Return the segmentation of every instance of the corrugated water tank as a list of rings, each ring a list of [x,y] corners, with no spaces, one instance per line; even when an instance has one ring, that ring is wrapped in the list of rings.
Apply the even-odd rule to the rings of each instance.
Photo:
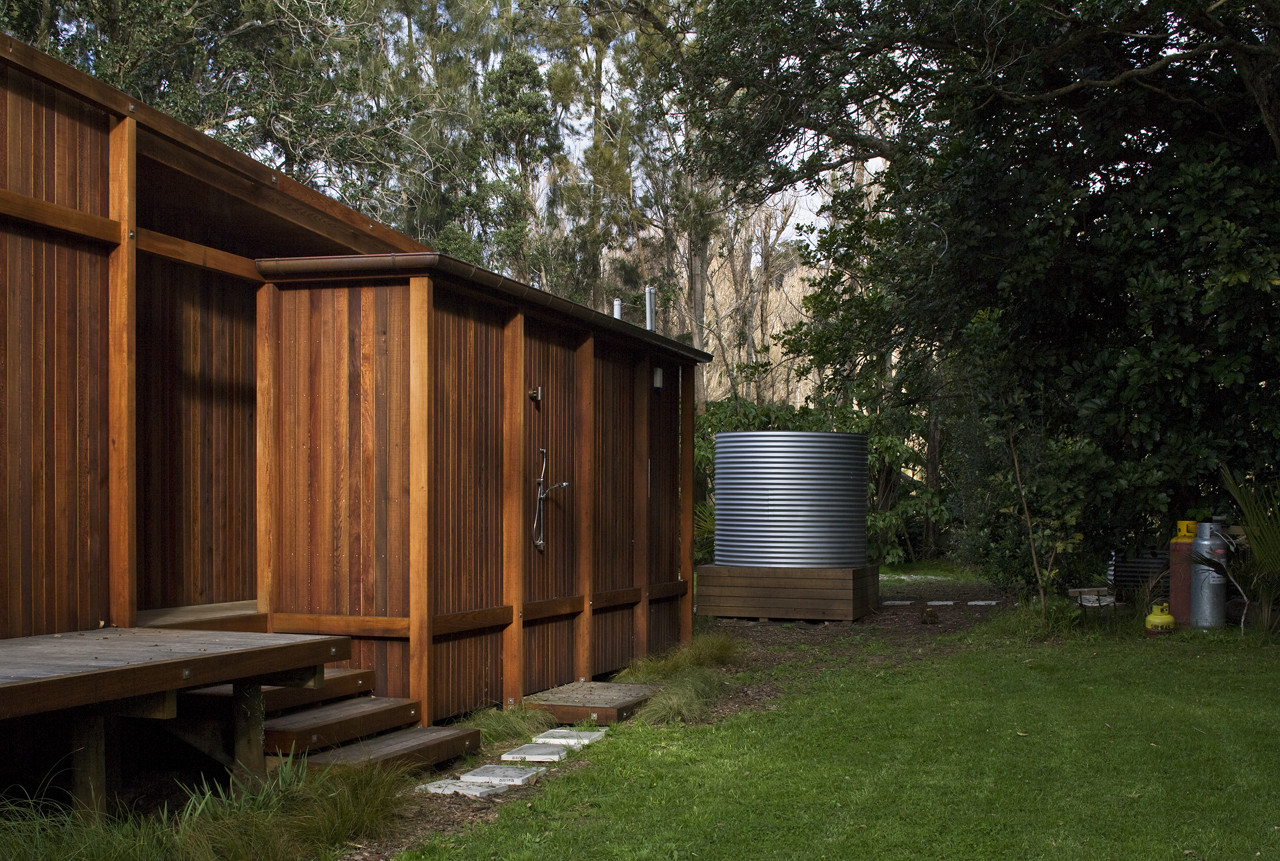
[[[718,433],[715,438],[715,564],[724,566],[767,567],[856,568],[866,565],[867,471],[867,442],[864,434],[805,432],[759,431]]]

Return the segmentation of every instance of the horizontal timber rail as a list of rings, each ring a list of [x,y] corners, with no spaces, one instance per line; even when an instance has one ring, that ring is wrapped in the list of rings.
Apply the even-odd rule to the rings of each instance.
[[[360,616],[284,613],[276,613],[271,615],[271,624],[274,631],[284,633],[304,633],[337,635],[359,637],[405,639],[409,638],[409,619],[404,617]]]
[[[633,606],[641,602],[643,595],[640,587],[632,587],[605,592],[595,593],[592,598],[592,607],[596,612],[615,608]]]
[[[651,602],[661,601],[684,596],[688,591],[688,582],[683,580],[651,585],[648,591],[648,597]]]
[[[118,246],[121,236],[121,226],[119,221],[86,213],[76,209],[19,194],[6,189],[0,189],[0,214],[31,224],[79,237]]]
[[[523,608],[522,617],[525,622],[529,622],[565,616],[575,615],[582,612],[585,599],[581,596],[570,597],[525,603]]]

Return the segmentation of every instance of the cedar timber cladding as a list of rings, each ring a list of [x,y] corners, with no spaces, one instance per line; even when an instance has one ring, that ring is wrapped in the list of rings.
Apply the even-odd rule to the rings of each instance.
[[[706,354],[437,253],[8,38],[0,37],[0,322],[0,531],[0,638],[136,624],[138,611],[255,600],[272,631],[352,636],[352,664],[377,670],[379,694],[420,697],[426,720],[442,719],[578,679],[589,679],[687,639],[691,628],[692,502],[680,489],[692,483],[692,369]]]

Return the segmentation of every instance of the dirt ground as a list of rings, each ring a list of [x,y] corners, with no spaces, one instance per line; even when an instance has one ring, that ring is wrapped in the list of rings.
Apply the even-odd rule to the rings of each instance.
[[[867,660],[892,661],[940,648],[939,639],[970,628],[1011,603],[1009,598],[982,584],[964,584],[923,578],[882,584],[881,601],[913,601],[910,606],[888,606],[854,623],[818,623],[728,619],[699,620],[699,630],[728,632],[742,643],[736,665],[725,670],[727,676],[751,667],[766,668],[790,661],[815,647],[838,657],[855,657],[865,641],[874,641],[881,645]],[[353,846],[340,861],[384,861],[436,834],[454,833],[494,818],[503,804],[526,804],[541,789],[535,786],[516,788],[487,800],[416,792],[388,834],[375,841]],[[781,690],[763,683],[734,685],[713,707],[707,721],[716,722],[746,709],[768,709]],[[547,780],[587,764],[579,760],[549,769],[542,779]],[[458,767],[421,775],[423,783],[458,775]],[[499,760],[506,747],[487,750],[484,761],[469,763],[469,767]],[[970,606],[967,601],[1000,601],[997,606]],[[929,601],[955,601],[951,606],[928,606]]]

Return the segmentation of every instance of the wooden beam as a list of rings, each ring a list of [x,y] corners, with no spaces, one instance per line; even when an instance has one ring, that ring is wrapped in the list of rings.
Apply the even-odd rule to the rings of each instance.
[[[671,599],[677,597],[686,597],[689,593],[689,583],[684,580],[678,580],[649,586],[649,602],[653,602]]]
[[[260,197],[247,201],[266,210],[273,210],[310,231],[350,237],[360,242],[352,247],[361,252],[430,250],[430,248],[369,219],[332,199],[285,176],[222,143],[57,60],[6,35],[0,34],[0,63],[20,68],[52,85],[115,116],[135,121],[142,134],[141,147],[145,155],[163,163],[165,151],[180,151],[189,154],[188,166],[195,165],[193,177],[216,186],[229,176],[257,187]]]
[[[0,189],[0,214],[30,224],[113,245],[120,243],[121,233],[120,223],[116,220],[86,213],[73,208],[40,200],[5,189]]]
[[[524,607],[527,547],[529,540],[529,504],[530,486],[527,468],[530,453],[526,451],[525,417],[528,406],[525,360],[525,317],[518,313],[511,317],[504,329],[502,342],[503,382],[502,434],[503,450],[502,550],[503,602],[513,608],[513,622],[503,631],[502,682],[504,705],[511,707],[522,702],[524,689],[524,631],[522,615]]]
[[[139,142],[145,157],[216,189],[261,211],[357,253],[378,253],[398,251],[421,251],[430,249],[313,191],[281,174],[236,153],[221,153],[216,142],[202,135],[196,140],[175,141],[181,135],[169,130],[163,136],[145,128]]]
[[[280,395],[280,348],[281,299],[279,290],[271,283],[258,288],[256,299],[256,408],[255,431],[256,594],[258,611],[268,614],[268,629],[272,623],[270,615],[278,602],[277,585],[283,567],[282,522]]]
[[[514,617],[512,607],[504,606],[434,616],[432,622],[432,633],[435,638],[457,634],[468,633],[510,625]]]
[[[635,489],[632,502],[636,538],[633,549],[633,583],[642,593],[634,609],[633,658],[648,655],[648,631],[649,613],[647,592],[650,581],[650,461],[650,416],[653,373],[649,354],[645,353],[634,369],[633,382],[635,394],[633,419],[635,446],[633,454],[634,485]]]
[[[692,639],[694,594],[694,478],[695,408],[694,369],[693,365],[681,365],[680,372],[680,575],[686,586],[679,608],[679,642],[686,645]]]
[[[575,380],[574,409],[576,460],[572,486],[576,496],[578,593],[584,600],[574,626],[574,674],[580,682],[590,680],[594,666],[592,604],[595,552],[595,511],[600,502],[596,497],[596,456],[595,339],[589,335],[575,352],[574,361]]]
[[[435,447],[434,377],[430,358],[434,287],[431,278],[415,277],[410,279],[409,294],[409,577],[409,678],[410,697],[421,704],[420,714],[424,725],[429,724],[433,708],[431,701],[432,643],[431,569],[430,549],[434,523],[431,460]]]
[[[295,613],[276,613],[271,616],[273,633],[317,634],[334,635],[369,638],[409,639],[411,628],[410,617],[359,616]]]
[[[531,622],[564,616],[577,615],[581,614],[585,603],[582,595],[528,602],[523,606],[523,621],[527,624]]]
[[[109,410],[108,498],[110,503],[108,553],[108,590],[111,624],[116,627],[131,627],[136,623],[137,595],[136,336],[137,314],[136,272],[136,159],[137,129],[133,118],[124,118],[111,129],[109,141],[109,213],[118,226],[117,245],[110,254],[108,266],[108,374]]]
[[[259,285],[264,281],[253,260],[158,232],[140,228],[137,231],[138,251],[147,253],[207,270],[236,277]]]
[[[603,592],[596,592],[593,597],[593,611],[599,612],[620,607],[631,607],[639,604],[643,596],[643,589],[637,586]]]

